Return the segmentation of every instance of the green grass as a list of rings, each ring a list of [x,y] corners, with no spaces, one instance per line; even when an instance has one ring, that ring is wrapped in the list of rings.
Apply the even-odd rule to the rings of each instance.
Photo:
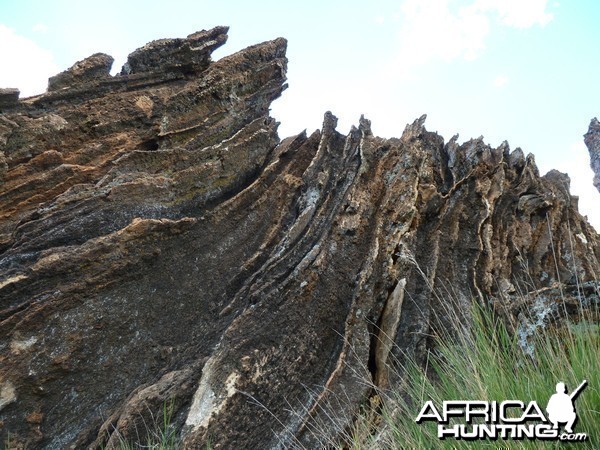
[[[533,337],[534,351],[532,356],[526,355],[518,345],[518,337],[507,329],[488,308],[473,306],[473,325],[456,339],[444,332],[436,337],[437,350],[429,355],[425,368],[409,362],[404,368],[402,392],[378,394],[383,400],[378,412],[378,431],[373,432],[373,418],[363,414],[358,421],[349,447],[355,449],[392,449],[535,448],[560,448],[568,446],[579,449],[600,449],[600,337],[598,324],[582,322],[575,324],[568,323],[560,329],[539,333]],[[557,441],[523,440],[467,441],[450,438],[441,441],[437,436],[437,424],[434,420],[416,424],[415,419],[424,403],[431,399],[440,410],[443,400],[482,400],[487,401],[520,400],[527,404],[534,399],[544,413],[549,398],[555,391],[555,384],[560,381],[565,382],[570,393],[586,378],[588,385],[577,398],[575,404],[579,419],[573,431],[589,435],[585,443],[561,443]],[[465,422],[458,419],[450,424]]]
[[[145,439],[137,439],[137,442],[131,442],[122,438],[119,439],[119,450],[135,450],[139,449],[162,450],[175,450],[181,448],[181,444],[177,435],[177,430],[173,427],[172,422],[174,407],[174,401],[164,402],[162,411],[154,421],[154,423],[147,427]]]
[[[145,438],[139,437],[134,442],[123,438],[119,438],[118,450],[138,450],[142,449],[157,450],[180,450],[184,448],[178,433],[178,429],[174,426],[173,422],[174,408],[175,404],[173,400],[163,402],[163,409],[153,421],[153,423],[146,426],[145,434]],[[211,450],[212,446],[210,441],[201,449],[206,450]]]

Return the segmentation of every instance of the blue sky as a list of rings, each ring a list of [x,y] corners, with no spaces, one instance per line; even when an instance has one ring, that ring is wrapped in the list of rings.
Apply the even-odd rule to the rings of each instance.
[[[182,36],[218,25],[230,25],[229,42],[215,53],[215,59],[253,44],[280,36],[288,38],[289,88],[273,106],[271,114],[281,122],[280,136],[320,128],[324,111],[331,110],[340,118],[338,130],[345,132],[363,113],[371,120],[374,132],[382,137],[400,136],[406,123],[427,112],[427,128],[448,138],[459,132],[461,141],[482,135],[494,147],[506,139],[511,147],[534,153],[542,174],[554,167],[571,175],[573,192],[580,197],[580,208],[600,231],[600,195],[593,187],[589,159],[582,137],[592,117],[600,116],[600,2],[596,0],[431,0],[311,1],[296,2],[272,1],[68,1],[0,0],[0,87],[19,87],[26,96],[45,90],[47,78],[95,52],[101,51],[115,56],[114,72],[118,71],[129,53],[153,39]]]

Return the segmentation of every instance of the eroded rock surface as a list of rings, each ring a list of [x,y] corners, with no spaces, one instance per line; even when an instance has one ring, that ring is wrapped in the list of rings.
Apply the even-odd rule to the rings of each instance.
[[[285,90],[286,40],[276,38],[212,63],[209,53],[225,41],[227,28],[219,27],[181,39],[158,40],[134,52],[119,77],[107,76],[108,57],[97,54],[52,79],[48,93],[19,101],[10,92],[0,107],[0,435],[35,448],[112,448],[121,440],[135,439],[167,409],[186,448],[280,448],[315,448],[346,428],[371,391],[365,380],[383,387],[394,381],[385,367],[404,354],[423,357],[432,328],[444,323],[444,308],[461,308],[473,301],[497,300],[504,312],[520,307],[513,298],[519,288],[536,292],[582,282],[596,300],[600,249],[598,235],[579,214],[566,176],[554,171],[540,178],[533,156],[507,147],[491,148],[480,138],[460,144],[425,130],[424,116],[407,126],[399,140],[375,137],[366,118],[346,136],[336,131],[336,117],[326,112],[322,129],[280,140],[268,106]]]
[[[585,136],[585,143],[588,148],[591,162],[590,163],[591,167],[595,174],[593,182],[595,187],[596,187],[600,193],[600,123],[597,118],[593,118],[590,123],[588,131]]]

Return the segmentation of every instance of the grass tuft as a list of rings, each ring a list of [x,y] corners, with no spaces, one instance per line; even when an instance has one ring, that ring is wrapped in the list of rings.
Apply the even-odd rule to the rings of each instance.
[[[138,439],[137,442],[132,442],[122,437],[119,438],[118,450],[136,450],[140,449],[161,450],[174,450],[182,448],[181,443],[178,437],[176,428],[173,426],[172,421],[174,409],[174,401],[164,402],[162,412],[153,420],[153,424],[147,427],[145,439]]]
[[[599,324],[590,322],[566,323],[563,327],[533,335],[535,352],[531,355],[524,353],[519,344],[517,335],[509,331],[502,321],[497,318],[489,308],[474,304],[472,312],[473,324],[459,335],[442,332],[435,336],[436,351],[430,353],[425,368],[410,361],[403,369],[405,382],[400,392],[380,393],[384,400],[380,413],[382,424],[376,433],[363,431],[373,420],[364,414],[359,419],[349,447],[355,449],[423,448],[432,449],[501,448],[506,449],[538,448],[561,448],[565,445],[574,445],[580,449],[600,449],[600,366],[598,360],[600,353]],[[415,419],[424,403],[431,399],[439,409],[444,400],[480,400],[487,401],[522,400],[526,405],[534,399],[544,413],[549,398],[555,391],[556,382],[563,381],[571,393],[584,379],[589,383],[575,401],[578,418],[575,427],[575,433],[587,433],[587,442],[565,443],[555,441],[525,440],[519,441],[507,439],[467,441],[450,438],[440,440],[437,436],[437,422],[427,421],[417,424]],[[462,418],[449,424],[463,423]]]

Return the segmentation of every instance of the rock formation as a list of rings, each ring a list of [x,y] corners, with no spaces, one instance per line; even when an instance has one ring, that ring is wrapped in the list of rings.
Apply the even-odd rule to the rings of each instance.
[[[111,56],[96,54],[51,79],[47,93],[18,101],[18,90],[0,90],[0,439],[37,448],[111,448],[121,440],[135,439],[168,408],[171,422],[187,448],[262,448],[319,447],[320,440],[333,439],[348,426],[371,392],[365,380],[383,387],[395,382],[386,367],[404,353],[420,358],[428,347],[431,328],[444,323],[444,310],[492,300],[499,310],[519,318],[518,292],[542,293],[563,285],[585,288],[587,301],[598,301],[600,239],[578,212],[567,176],[555,171],[540,177],[533,157],[505,144],[493,149],[480,138],[460,144],[424,129],[425,115],[407,127],[399,140],[375,137],[366,118],[346,136],[336,131],[336,117],[326,112],[321,130],[280,139],[268,106],[286,87],[286,40],[278,39],[253,46],[213,63],[209,54],[227,40],[225,26],[179,39],[157,40],[132,53],[119,76],[110,76]]]
[[[585,136],[585,143],[590,154],[591,164],[590,162],[591,167],[595,174],[593,182],[595,187],[596,187],[600,193],[600,123],[597,118],[591,119],[588,132]]]

